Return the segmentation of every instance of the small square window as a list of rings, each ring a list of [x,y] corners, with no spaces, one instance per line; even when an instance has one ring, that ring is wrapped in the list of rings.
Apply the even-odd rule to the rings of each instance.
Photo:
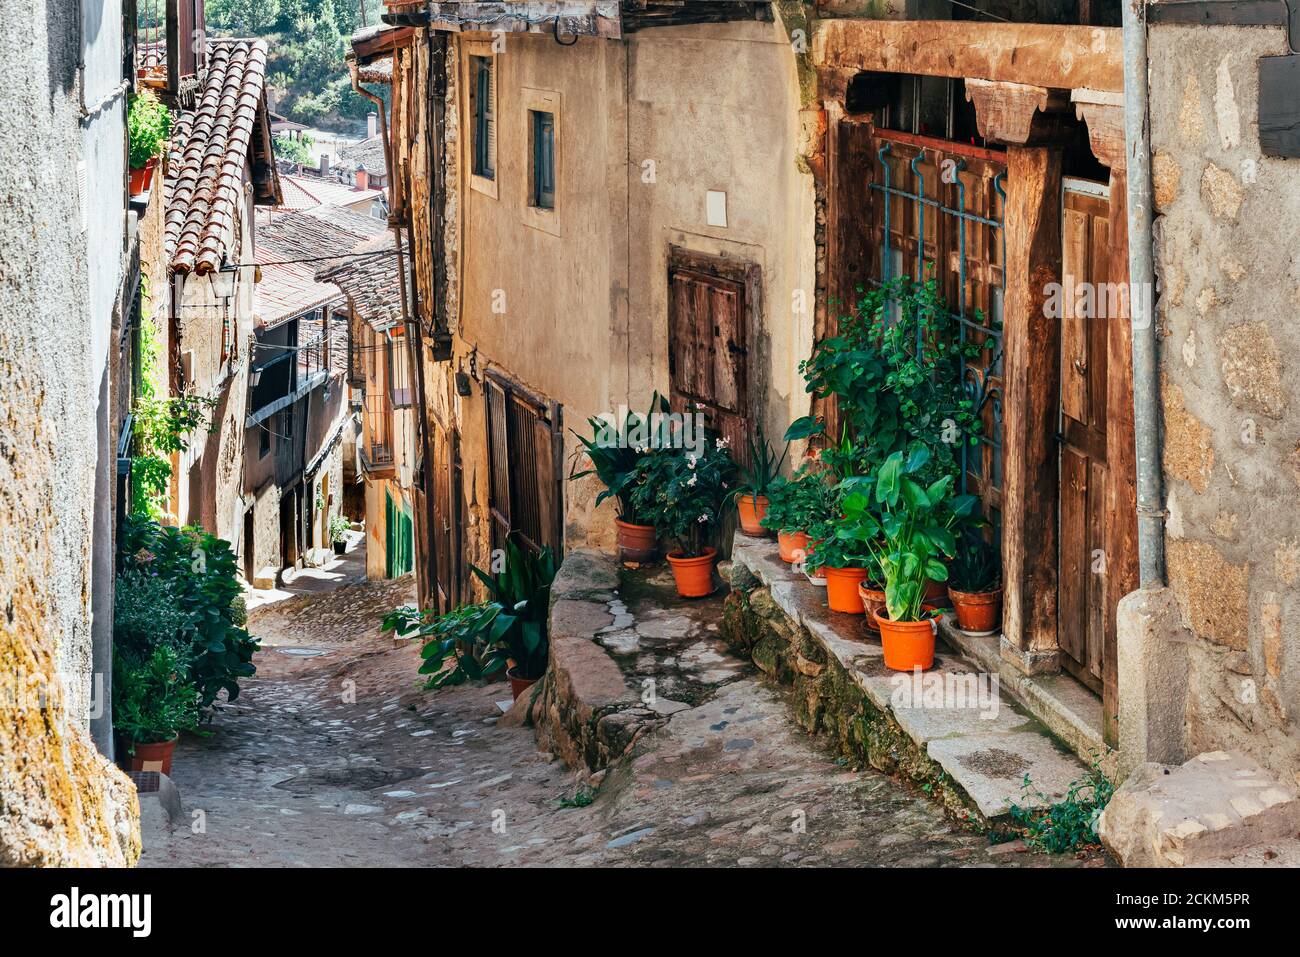
[[[555,206],[555,122],[553,113],[529,110],[532,146],[531,198],[530,205],[542,209],[553,210]]]
[[[494,180],[496,160],[495,94],[495,71],[493,58],[486,56],[470,56],[470,82],[471,112],[473,123],[473,174],[487,180]]]
[[[259,437],[259,448],[258,452],[259,460],[269,454],[271,445],[270,438],[270,432],[265,423],[263,423],[258,427]]]

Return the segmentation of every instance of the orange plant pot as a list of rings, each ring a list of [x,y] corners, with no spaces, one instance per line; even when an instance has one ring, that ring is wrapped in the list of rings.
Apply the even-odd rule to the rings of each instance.
[[[928,603],[942,603],[949,597],[949,591],[946,582],[928,579],[923,597],[923,602]]]
[[[632,524],[616,518],[617,542],[621,560],[644,564],[655,561],[658,556],[658,544],[654,526]]]
[[[981,593],[967,593],[949,588],[948,593],[955,609],[958,625],[962,631],[974,633],[991,633],[1000,629],[1002,614],[1002,604],[1003,592],[1001,588]]]
[[[887,613],[883,609],[874,615],[880,632],[885,666],[895,671],[911,671],[919,667],[922,671],[933,667],[935,647],[935,627],[931,619],[914,622],[895,622],[888,618]]]
[[[782,560],[788,563],[793,563],[807,557],[809,541],[808,536],[805,532],[797,532],[779,531],[778,536],[779,553]]]
[[[169,741],[154,743],[134,743],[133,753],[129,755],[129,772],[159,771],[169,776],[171,775],[172,761],[178,737]]]
[[[858,592],[864,606],[866,615],[866,625],[869,630],[879,632],[879,626],[874,615],[885,608],[886,598],[885,592],[870,588],[865,582],[858,584]]]
[[[703,556],[688,558],[682,557],[680,553],[670,553],[666,557],[671,566],[677,590],[680,596],[688,598],[709,596],[714,591],[713,568],[717,553],[715,548],[707,547]]]
[[[129,195],[138,196],[146,192],[150,187],[153,175],[157,162],[156,158],[148,161],[144,167],[138,169],[134,168],[129,168]]]
[[[865,607],[857,587],[866,577],[866,569],[856,568],[838,568],[826,567],[821,570],[827,581],[827,593],[828,605],[832,611],[858,615],[865,614]]]
[[[742,495],[737,497],[737,509],[742,530],[748,535],[755,536],[765,536],[769,531],[760,524],[766,513],[769,501],[766,496]]]

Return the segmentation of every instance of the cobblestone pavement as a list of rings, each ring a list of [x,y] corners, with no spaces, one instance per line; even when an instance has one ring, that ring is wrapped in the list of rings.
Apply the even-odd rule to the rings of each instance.
[[[187,737],[176,752],[174,775],[186,811],[181,826],[146,843],[143,866],[480,865],[921,865],[1072,866],[1077,860],[990,848],[985,839],[954,826],[929,799],[882,775],[841,766],[792,722],[782,692],[730,655],[716,635],[720,598],[671,609],[646,608],[647,597],[626,599],[641,623],[624,650],[640,668],[655,660],[664,694],[682,703],[665,728],[644,742],[637,757],[611,770],[594,795],[549,754],[538,752],[532,728],[498,726],[498,700],[510,697],[503,683],[425,693],[417,686],[418,646],[378,635],[378,617],[411,597],[411,582],[345,583],[339,588],[262,605],[250,615],[250,628],[264,640],[257,671],[236,702],[221,706],[208,737]]]

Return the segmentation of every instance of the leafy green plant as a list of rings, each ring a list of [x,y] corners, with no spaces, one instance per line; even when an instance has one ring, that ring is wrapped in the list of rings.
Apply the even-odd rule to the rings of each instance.
[[[821,515],[830,491],[827,484],[825,473],[806,467],[790,478],[777,476],[770,485],[767,494],[769,504],[761,523],[764,527],[774,531],[804,531]]]
[[[426,690],[493,678],[512,660],[517,678],[538,679],[546,670],[549,653],[548,626],[550,588],[558,568],[549,547],[535,554],[509,541],[501,568],[491,574],[473,566],[472,571],[485,585],[490,599],[441,614],[405,606],[387,614],[383,620],[383,632],[393,631],[398,637],[418,636],[425,639],[421,654],[424,661],[419,673],[430,676],[425,684]]]
[[[197,689],[187,676],[184,657],[176,648],[161,644],[146,654],[114,654],[113,717],[115,730],[131,745],[172,741],[181,731],[192,731],[197,728],[199,713]]]
[[[168,580],[139,569],[128,569],[117,576],[115,583],[113,633],[114,651],[147,658],[158,647],[169,647],[187,660],[196,630],[189,614],[180,606],[176,588]]]
[[[1021,791],[1025,799],[1036,798],[1037,805],[1012,805],[1010,813],[1012,821],[1021,828],[1023,839],[1028,846],[1045,853],[1066,853],[1098,845],[1097,822],[1114,793],[1114,785],[1101,769],[1099,760],[1095,756],[1087,776],[1071,784],[1064,799],[1058,802],[1048,803],[1049,799],[1034,787],[1028,774],[1024,776]]]
[[[906,457],[897,451],[888,458],[873,481],[869,478],[851,480],[843,501],[844,518],[836,537],[864,548],[877,560],[884,577],[887,613],[895,621],[917,621],[923,618],[922,604],[927,581],[947,581],[948,569],[942,558],[952,556],[957,548],[953,525],[974,513],[978,500],[972,495],[953,495],[953,475],[945,475],[926,486],[919,481],[929,463],[929,451],[921,446]]]
[[[617,423],[596,417],[589,418],[588,423],[593,433],[591,439],[573,431],[582,448],[576,451],[569,478],[573,481],[593,474],[605,487],[596,500],[597,507],[610,497],[615,499],[619,516],[624,522],[643,525],[651,523],[638,514],[633,496],[636,482],[641,479],[636,467],[653,451],[671,447],[671,437],[667,423],[664,418],[670,411],[668,400],[655,392],[646,416],[630,413]],[[585,454],[591,466],[578,472],[579,459]]]
[[[995,590],[1001,582],[1001,559],[999,546],[989,542],[980,529],[967,526],[960,534],[955,556],[949,567],[950,575],[949,583],[953,589],[970,594],[979,594]]]
[[[421,649],[422,665],[418,673],[429,676],[424,686],[428,690],[494,677],[506,667],[506,657],[500,647],[490,644],[491,629],[501,610],[495,603],[484,602],[465,606],[440,615],[429,612],[421,612],[413,606],[405,606],[387,614],[383,620],[383,631],[392,631],[401,638],[416,636],[426,640]]]
[[[145,90],[130,97],[128,106],[127,121],[129,144],[129,164],[132,169],[143,169],[151,160],[160,156],[171,128],[171,115],[167,108],[151,90]]]
[[[558,808],[563,809],[583,808],[592,804],[596,797],[596,791],[587,785],[580,785],[571,796],[563,796],[555,802]]]
[[[168,585],[174,606],[188,617],[192,631],[189,653],[185,661],[186,677],[197,688],[201,708],[209,708],[223,689],[230,701],[239,695],[238,679],[252,676],[257,671],[251,660],[259,644],[235,618],[242,615],[241,589],[237,576],[237,562],[229,543],[194,526],[181,529],[162,525],[143,515],[126,516],[119,539],[119,573],[158,578]]]
[[[351,525],[347,519],[341,515],[335,515],[330,518],[328,525],[328,531],[331,542],[334,543],[345,541],[347,534],[351,529]]]
[[[501,647],[514,662],[517,678],[538,679],[546,670],[549,653],[548,628],[550,588],[558,568],[549,546],[536,553],[526,550],[511,541],[507,543],[502,568],[491,574],[471,565],[471,570],[486,586],[490,599],[500,606],[500,612],[491,624],[490,643]]]
[[[273,139],[273,146],[276,157],[291,163],[306,166],[314,165],[310,147],[314,145],[313,139],[309,134],[303,133],[299,139],[283,134],[276,135]]]
[[[946,307],[933,274],[921,283],[905,275],[868,290],[858,289],[861,298],[839,317],[839,333],[820,342],[811,357],[800,364],[807,390],[817,398],[834,398],[844,428],[838,442],[823,449],[822,459],[842,477],[875,473],[894,451],[909,455],[922,446],[930,452],[926,481],[957,472],[960,442],[978,442],[979,417],[961,382],[961,359],[976,359],[989,344],[961,340],[959,320]],[[795,421],[785,435],[788,441],[823,434],[824,423],[810,416]]]
[[[739,467],[739,485],[730,493],[730,497],[750,495],[757,496],[766,496],[773,484],[779,477],[789,448],[787,443],[779,459],[764,436],[763,428],[759,426],[755,437],[751,438],[747,441],[749,453],[750,465]]]
[[[718,522],[723,504],[734,478],[735,465],[726,451],[723,443],[715,437],[705,437],[701,453],[674,447],[655,449],[637,464],[632,494],[632,502],[636,512],[654,526],[661,541],[670,542],[682,558],[698,557],[704,555],[711,529]]]

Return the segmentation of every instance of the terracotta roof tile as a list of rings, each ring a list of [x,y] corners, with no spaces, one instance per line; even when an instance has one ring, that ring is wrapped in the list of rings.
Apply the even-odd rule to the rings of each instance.
[[[403,256],[399,258],[395,253],[383,254],[385,250],[394,250],[394,241],[391,234],[375,236],[357,245],[353,252],[358,255],[337,265],[327,265],[316,273],[316,281],[334,283],[347,295],[350,304],[357,316],[380,332],[403,322],[401,306],[401,268],[408,264],[406,243],[402,245]]]
[[[264,149],[269,138],[265,101],[266,42],[259,40],[216,40],[208,44],[208,65],[193,111],[183,111],[174,131],[168,166],[168,191],[165,221],[165,247],[171,272],[204,274],[218,268],[228,255],[227,238],[241,204],[244,169],[256,137]],[[272,161],[270,165],[270,186],[258,200],[278,199],[279,189]]]

